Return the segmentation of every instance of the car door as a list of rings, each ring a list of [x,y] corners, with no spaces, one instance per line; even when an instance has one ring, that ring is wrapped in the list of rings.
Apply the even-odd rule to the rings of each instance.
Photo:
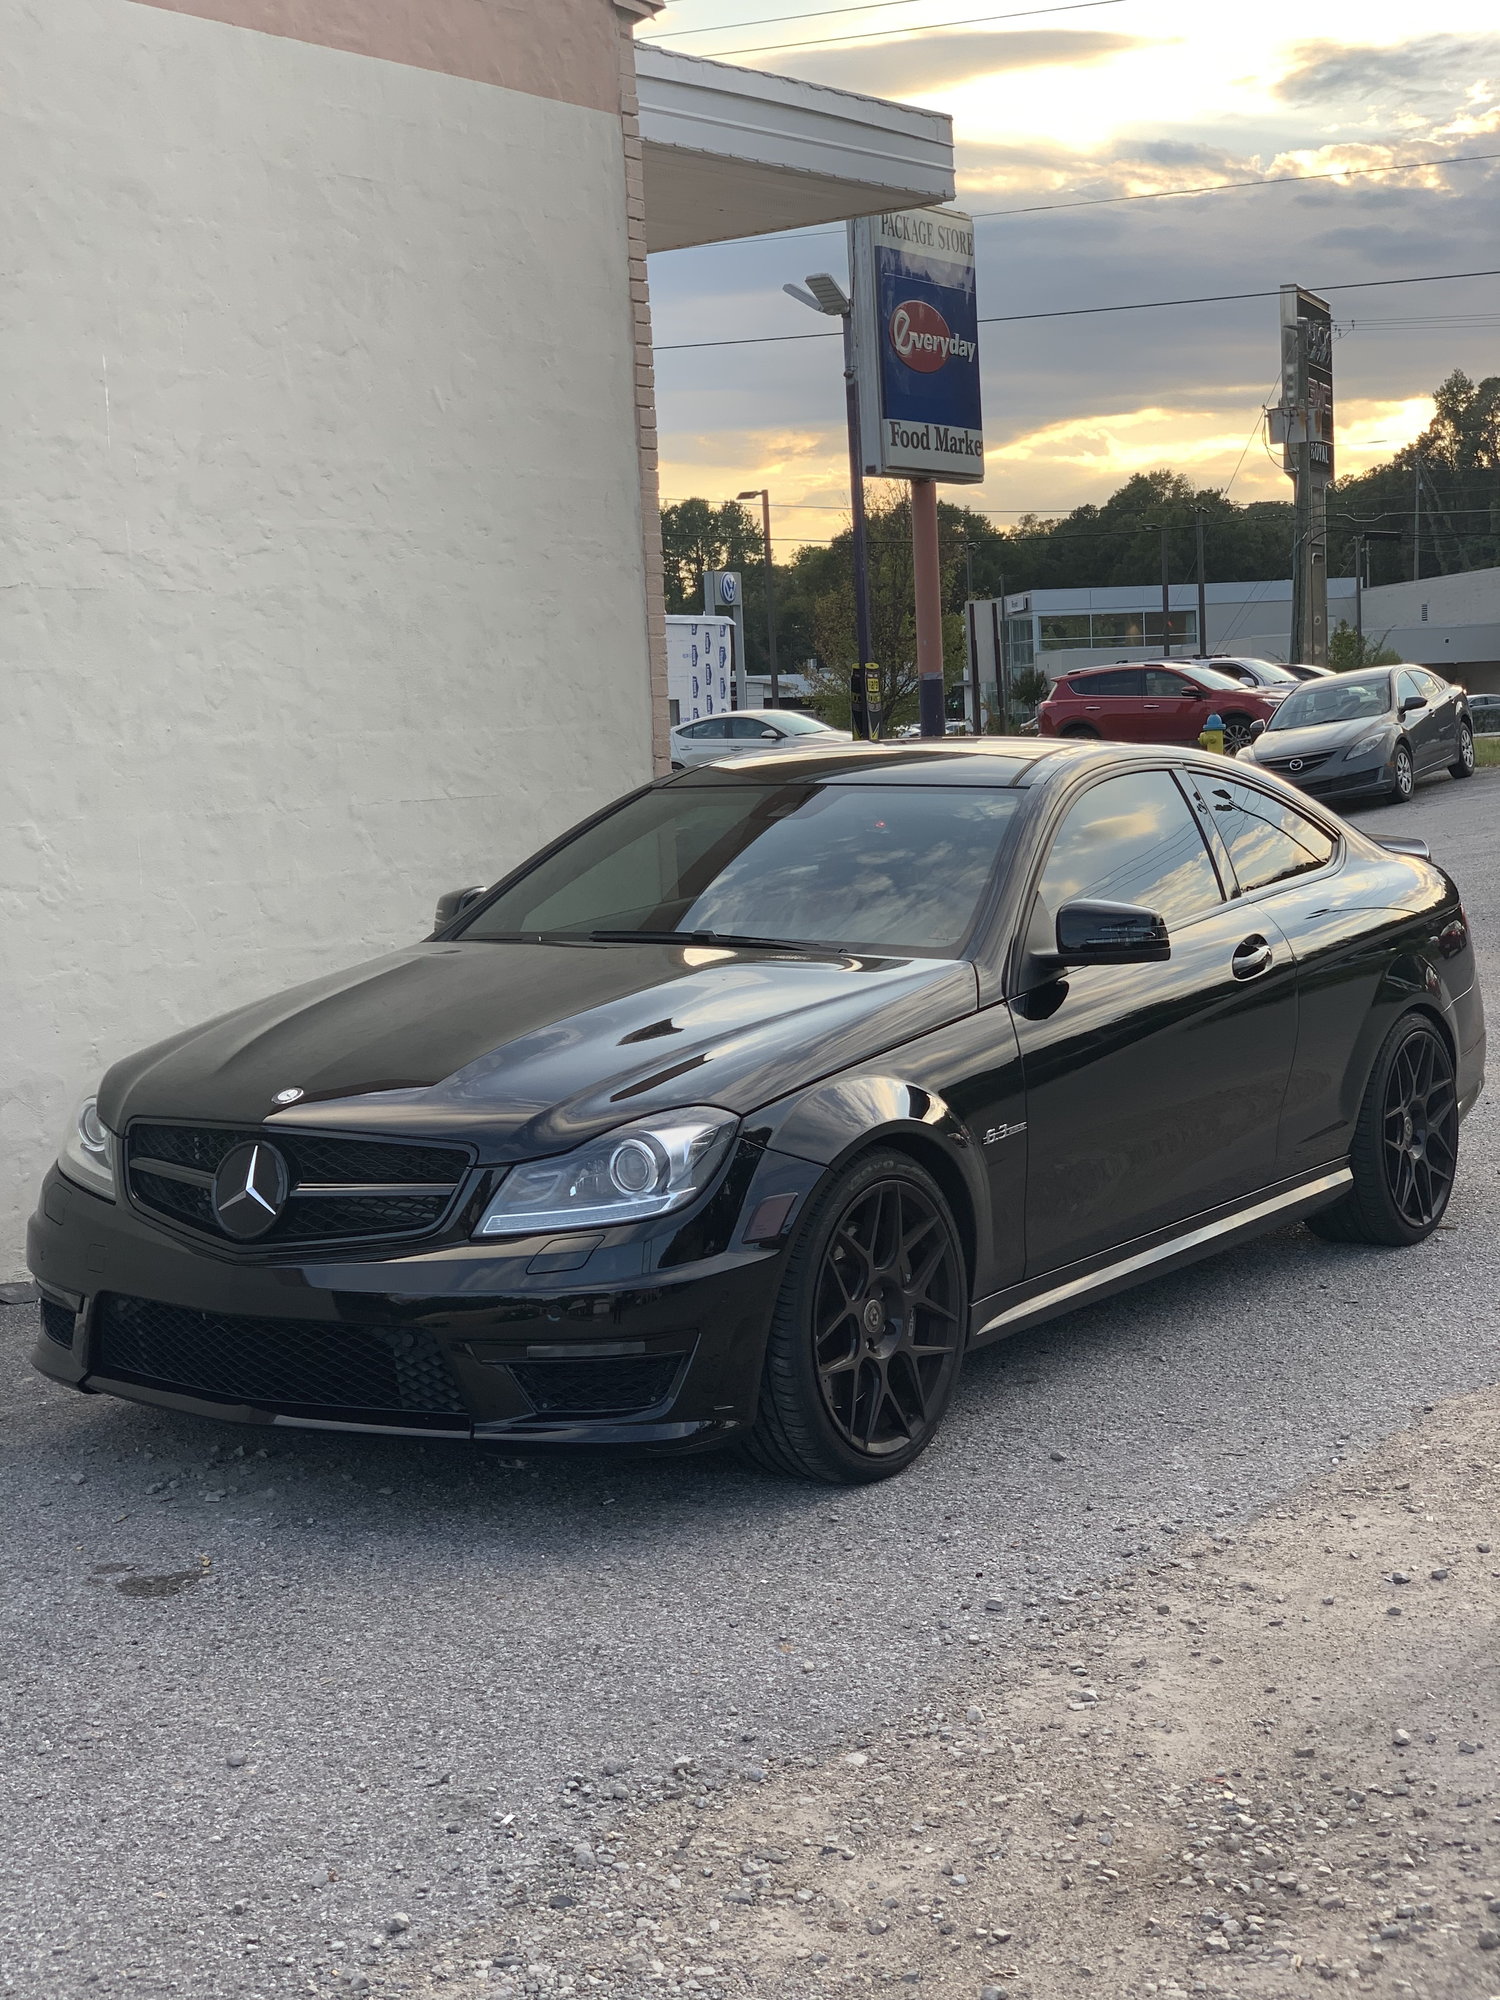
[[[1396,675],[1396,702],[1402,713],[1402,727],[1412,748],[1414,766],[1419,774],[1433,771],[1451,759],[1444,749],[1441,717],[1436,713],[1427,690],[1421,684],[1416,673],[1404,668]],[[1408,711],[1407,704],[1414,702],[1421,705]]]
[[[730,747],[727,738],[727,717],[714,717],[690,724],[682,730],[683,748],[686,753],[684,761],[692,765],[699,765],[720,759],[728,753]]]
[[[1292,802],[1240,778],[1203,768],[1190,773],[1228,855],[1240,909],[1247,924],[1270,919],[1284,935],[1298,968],[1298,1024],[1278,1146],[1280,1177],[1307,1173],[1347,1154],[1360,1095],[1348,1089],[1349,1063],[1391,962],[1391,931],[1400,924],[1396,912],[1380,921],[1380,886],[1346,869],[1343,842],[1333,828]]]
[[[1070,680],[1081,701],[1081,719],[1108,740],[1129,741],[1144,740],[1142,705],[1144,674],[1140,667],[1123,667],[1071,675]]]
[[[1027,1277],[1055,1270],[1254,1191],[1274,1177],[1279,1117],[1295,1041],[1296,989],[1291,953],[1272,916],[1230,903],[1204,831],[1205,817],[1168,769],[1107,776],[1073,797],[1051,837],[1029,904],[1020,966],[1054,928],[1058,906],[1092,897],[1150,907],[1167,920],[1172,956],[1163,964],[1066,968],[1060,976],[1017,974],[1018,992],[1012,1004],[1025,1078],[1028,1158]]]
[[[1164,744],[1195,743],[1201,731],[1205,713],[1201,689],[1182,674],[1164,668],[1146,667],[1144,671],[1144,692],[1142,710],[1145,721],[1141,734],[1144,740]]]
[[[1457,689],[1430,670],[1416,670],[1414,677],[1420,690],[1427,694],[1436,723],[1436,737],[1439,748],[1437,761],[1445,766],[1456,762],[1459,752],[1459,735],[1460,713]]]
[[[730,740],[729,753],[738,756],[773,747],[781,740],[781,732],[770,725],[762,717],[750,715],[732,715],[726,719]]]

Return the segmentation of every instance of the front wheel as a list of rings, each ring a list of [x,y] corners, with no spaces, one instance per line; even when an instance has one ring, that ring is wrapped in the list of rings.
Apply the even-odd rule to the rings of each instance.
[[[1398,743],[1393,756],[1393,779],[1390,794],[1391,803],[1402,804],[1410,802],[1415,791],[1415,772],[1411,751],[1405,743]]]
[[[1337,1204],[1310,1217],[1309,1228],[1327,1240],[1402,1246],[1421,1242],[1437,1227],[1447,1206],[1456,1172],[1459,1127],[1456,1074],[1447,1044],[1429,1017],[1414,1013],[1403,1016],[1389,1034],[1377,1058],[1361,1106],[1350,1157],[1354,1183]]]
[[[888,1478],[910,1466],[935,1436],[953,1391],[965,1343],[968,1293],[962,1249],[947,1201],[934,1179],[909,1157],[888,1151],[864,1156],[831,1181],[813,1202],[789,1261],[771,1324],[756,1424],[745,1443],[750,1455],[768,1469],[818,1483],[856,1485]]]
[[[1457,759],[1448,768],[1453,779],[1464,779],[1473,775],[1476,764],[1475,742],[1471,726],[1466,722],[1460,724],[1459,737],[1459,753]]]

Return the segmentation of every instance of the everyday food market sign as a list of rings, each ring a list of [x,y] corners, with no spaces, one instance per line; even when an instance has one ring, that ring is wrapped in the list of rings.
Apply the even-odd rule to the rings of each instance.
[[[984,474],[972,218],[947,209],[922,209],[859,219],[849,224],[855,307],[855,355],[861,402],[862,449],[866,472],[899,477],[931,477],[946,481],[979,482]]]

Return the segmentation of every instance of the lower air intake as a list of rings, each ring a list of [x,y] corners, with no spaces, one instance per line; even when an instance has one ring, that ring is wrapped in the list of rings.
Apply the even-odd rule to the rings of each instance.
[[[108,1293],[98,1302],[91,1365],[93,1374],[184,1394],[253,1405],[291,1414],[381,1418],[464,1416],[467,1412],[443,1353],[431,1336],[420,1330],[217,1314]]]
[[[638,1412],[662,1403],[670,1394],[683,1357],[673,1354],[647,1357],[511,1362],[512,1374],[538,1414],[561,1416],[592,1416]]]

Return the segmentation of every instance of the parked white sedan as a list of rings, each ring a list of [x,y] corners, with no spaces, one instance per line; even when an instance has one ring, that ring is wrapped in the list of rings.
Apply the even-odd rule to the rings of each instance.
[[[749,709],[713,716],[674,727],[671,733],[671,759],[674,770],[718,761],[816,737],[826,740],[829,744],[852,741],[850,733],[835,729],[808,713],[776,709]]]

